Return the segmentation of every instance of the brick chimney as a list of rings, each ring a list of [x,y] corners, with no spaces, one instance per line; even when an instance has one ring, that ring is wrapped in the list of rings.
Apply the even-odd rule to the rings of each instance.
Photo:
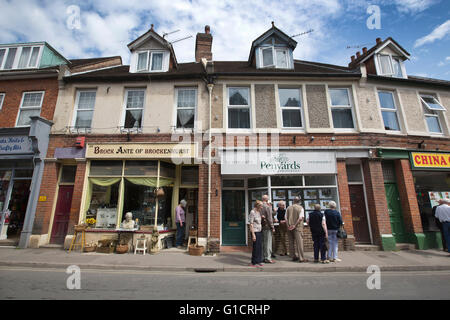
[[[353,54],[351,57],[351,62],[354,62],[355,61],[355,57]]]
[[[366,54],[367,52],[367,47],[363,47],[362,50],[363,54]]]
[[[376,38],[376,43],[377,45],[381,43],[382,42],[381,38]]]
[[[359,58],[360,58],[361,55],[359,51],[357,52],[356,53],[356,57]]]
[[[211,34],[210,33],[210,28],[207,24],[205,27],[205,32],[203,33],[197,33],[196,39],[195,52],[195,61],[200,63],[202,58],[206,58],[208,61],[212,60],[212,44],[213,38]]]

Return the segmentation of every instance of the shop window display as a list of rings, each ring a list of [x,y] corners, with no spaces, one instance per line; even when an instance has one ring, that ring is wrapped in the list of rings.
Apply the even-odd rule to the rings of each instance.
[[[92,195],[89,209],[86,216],[87,219],[94,218],[96,222],[95,227],[98,228],[116,228],[117,218],[118,195],[119,193],[119,182],[115,183],[107,186],[103,186],[96,184],[92,184]]]

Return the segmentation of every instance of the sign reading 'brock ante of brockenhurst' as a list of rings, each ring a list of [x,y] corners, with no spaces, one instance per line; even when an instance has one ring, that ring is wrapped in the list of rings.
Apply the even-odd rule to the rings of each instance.
[[[195,156],[194,144],[168,143],[161,144],[149,143],[123,143],[121,144],[88,144],[86,154],[86,158],[148,158],[191,158]]]
[[[274,152],[251,150],[249,151],[224,151],[221,160],[221,174],[260,174],[264,175],[277,174],[336,174],[336,158],[334,152],[284,151]]]

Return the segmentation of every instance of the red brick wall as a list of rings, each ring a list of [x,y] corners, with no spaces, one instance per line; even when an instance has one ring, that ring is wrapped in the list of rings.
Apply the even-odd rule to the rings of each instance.
[[[337,173],[339,197],[340,209],[344,224],[344,227],[348,235],[354,235],[352,220],[351,206],[350,199],[346,166],[345,160],[337,160]]]
[[[395,167],[397,182],[400,198],[406,231],[410,233],[422,233],[423,231],[421,219],[415,189],[414,182],[410,166],[410,163],[408,159],[400,159],[395,161]]]
[[[221,229],[221,208],[220,204],[221,194],[221,182],[220,165],[216,164],[212,164],[211,169],[211,182],[210,225],[210,237],[220,239]],[[208,164],[201,164],[199,167],[199,186],[198,213],[199,217],[198,236],[201,237],[207,237],[208,229]],[[217,197],[216,194],[216,189],[217,191]]]
[[[384,181],[381,163],[379,159],[376,160],[364,160],[363,165],[364,177],[371,224],[372,232],[375,244],[381,245],[381,234],[392,234],[384,185]]]
[[[16,122],[22,98],[24,92],[35,91],[45,91],[44,98],[41,110],[41,117],[52,121],[55,109],[58,92],[58,85],[57,78],[55,78],[16,80],[8,80],[0,81],[0,93],[5,93],[5,96],[2,108],[0,111],[0,127],[15,127]]]

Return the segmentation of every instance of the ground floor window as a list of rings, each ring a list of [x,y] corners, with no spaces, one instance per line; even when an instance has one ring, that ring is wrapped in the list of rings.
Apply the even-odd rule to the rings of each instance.
[[[414,171],[413,174],[416,192],[423,229],[425,231],[439,231],[434,217],[432,211],[433,206],[437,205],[438,199],[444,196],[443,193],[450,192],[450,173],[446,172],[422,171]]]

